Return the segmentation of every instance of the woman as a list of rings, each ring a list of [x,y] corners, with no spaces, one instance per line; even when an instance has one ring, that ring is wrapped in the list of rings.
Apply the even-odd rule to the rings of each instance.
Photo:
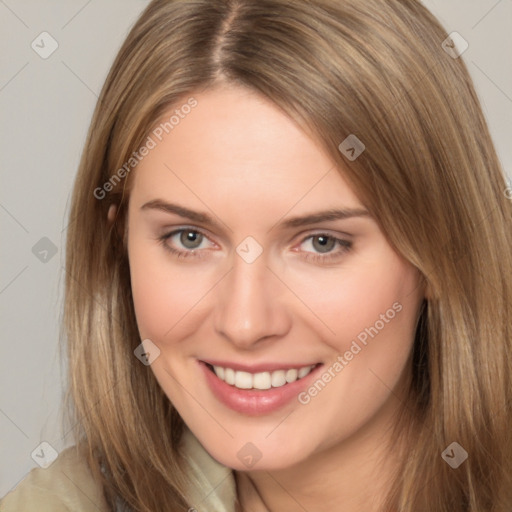
[[[511,386],[512,240],[512,211],[503,174],[467,70],[443,28],[419,2],[243,0],[155,1],[141,15],[120,51],[105,84],[94,115],[75,186],[67,248],[65,316],[70,367],[70,403],[76,428],[76,447],[66,450],[47,470],[36,470],[2,502],[3,510],[20,510],[44,503],[52,510],[200,510],[212,511],[319,510],[503,512],[512,508]]]

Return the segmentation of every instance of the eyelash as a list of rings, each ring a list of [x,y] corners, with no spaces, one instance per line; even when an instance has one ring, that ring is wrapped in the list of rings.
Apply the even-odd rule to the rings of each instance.
[[[335,252],[323,253],[326,255],[321,255],[321,253],[312,253],[307,251],[303,254],[306,260],[324,264],[341,258],[344,254],[352,249],[352,242],[335,237],[326,233],[319,233],[311,234],[301,240],[300,246],[306,241],[318,237],[326,237],[333,240],[342,250]],[[173,231],[158,238],[159,243],[163,246],[165,250],[169,252],[178,258],[186,258],[190,257],[201,258],[205,257],[204,251],[196,249],[192,250],[182,250],[176,249],[167,244],[168,239],[183,232],[190,232],[200,234],[208,239],[207,235],[198,229],[184,228]]]

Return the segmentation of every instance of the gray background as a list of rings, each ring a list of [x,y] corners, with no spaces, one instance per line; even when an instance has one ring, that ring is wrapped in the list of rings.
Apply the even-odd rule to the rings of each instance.
[[[95,102],[110,65],[128,30],[148,2],[140,0],[0,0],[0,40],[2,51],[0,70],[0,169],[2,186],[0,190],[0,228],[2,235],[0,270],[0,315],[2,356],[0,360],[0,497],[14,487],[36,463],[30,456],[42,441],[47,441],[59,452],[72,442],[61,427],[61,401],[65,380],[59,357],[58,346],[63,289],[64,246],[71,188]],[[425,0],[424,4],[438,17],[448,31],[457,31],[469,42],[469,48],[463,55],[476,86],[501,160],[508,175],[512,177],[512,67],[509,62],[512,46],[512,0]],[[46,59],[41,58],[30,45],[44,30],[58,42],[58,49]]]

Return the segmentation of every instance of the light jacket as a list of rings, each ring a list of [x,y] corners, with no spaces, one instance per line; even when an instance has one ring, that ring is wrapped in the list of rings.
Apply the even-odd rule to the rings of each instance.
[[[0,512],[113,512],[107,505],[103,497],[101,487],[95,482],[85,460],[78,455],[74,446],[62,451],[54,462],[47,469],[35,468],[9,493],[0,502]],[[233,470],[222,465],[210,456],[189,429],[185,428],[182,440],[184,453],[190,463],[195,484],[187,491],[190,501],[190,512],[233,512],[263,512],[267,511],[246,475],[241,475],[238,483],[240,488],[244,488],[244,496],[250,496],[254,506],[241,508],[237,501],[237,483]]]

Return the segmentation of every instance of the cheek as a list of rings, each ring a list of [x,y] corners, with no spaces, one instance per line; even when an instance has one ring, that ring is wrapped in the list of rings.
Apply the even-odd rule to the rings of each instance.
[[[323,297],[324,316],[336,334],[323,340],[332,348],[331,356],[320,379],[329,382],[325,385],[314,383],[301,398],[303,403],[309,403],[321,415],[321,421],[315,416],[315,428],[325,429],[333,434],[324,442],[325,448],[357,431],[387,405],[398,404],[394,397],[402,392],[399,382],[407,371],[407,364],[413,344],[418,310],[422,295],[420,289],[415,289],[417,281],[415,271],[395,258],[385,257],[382,253],[381,265],[366,268],[364,272],[352,272],[342,287],[326,284]]]
[[[413,344],[419,305],[421,301],[421,292],[417,287],[417,278],[414,269],[393,256],[383,259],[384,265],[360,277],[357,281],[357,286],[350,289],[345,297],[345,313],[336,324],[339,334],[337,341],[333,346],[343,359],[343,379],[353,393],[366,403],[373,403],[376,407],[389,397],[389,389],[394,389],[406,366]]]
[[[166,253],[165,249],[155,242],[150,243],[134,238],[129,249],[131,282],[136,318],[140,334],[143,339],[148,338],[158,342],[169,341],[177,331],[191,324],[191,317],[200,313],[201,309],[200,305],[210,288],[208,276],[202,276],[190,269],[174,264],[170,265],[170,256]]]
[[[409,333],[410,318],[415,316],[415,310],[417,306],[417,293],[412,293],[416,285],[415,271],[403,262],[393,253],[384,248],[380,251],[376,251],[368,261],[359,261],[355,265],[329,270],[322,274],[316,272],[314,278],[305,274],[294,276],[289,280],[297,294],[312,313],[303,317],[312,319],[309,326],[321,335],[328,344],[338,352],[349,350],[353,340],[359,340],[362,344],[378,334],[382,338],[385,332],[391,335],[403,329]],[[404,342],[409,343],[409,335]]]

